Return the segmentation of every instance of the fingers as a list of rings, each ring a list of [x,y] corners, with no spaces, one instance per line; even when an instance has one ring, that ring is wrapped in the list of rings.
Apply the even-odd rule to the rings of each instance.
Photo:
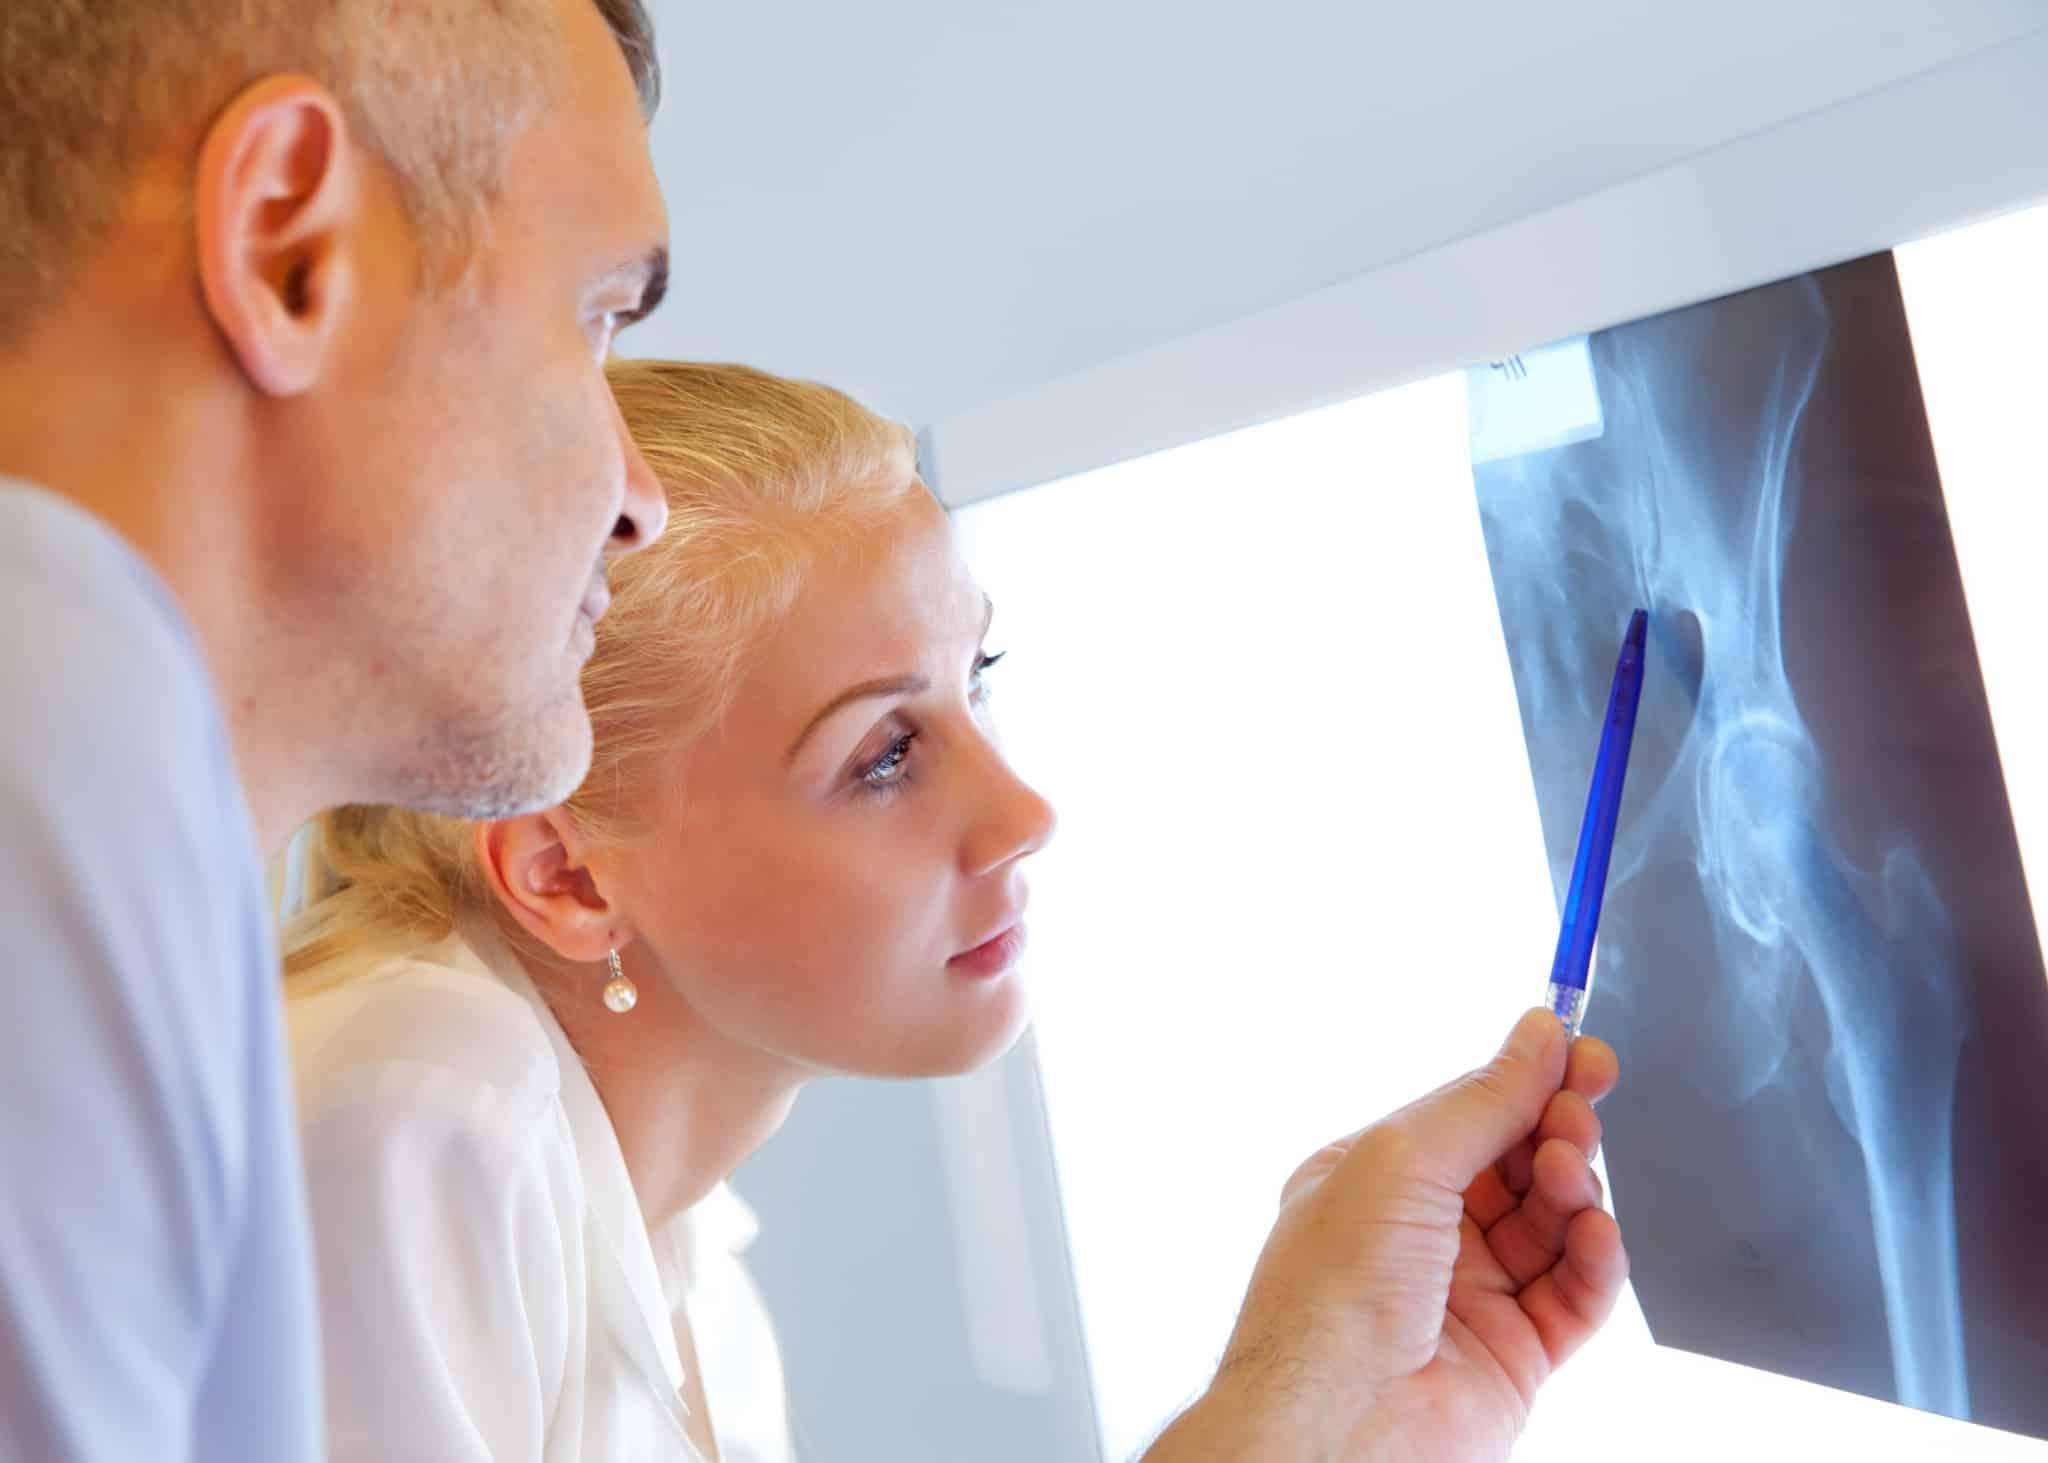
[[[1519,1191],[1513,1187],[1505,1170],[1506,1160],[1482,1172],[1467,1189],[1463,1197],[1464,1212],[1485,1232],[1514,1210],[1527,1186],[1526,1175]],[[1526,1143],[1517,1146],[1525,1152],[1521,1167],[1526,1171],[1529,1161]]]
[[[1399,1112],[1388,1125],[1400,1131],[1414,1175],[1459,1193],[1537,1127],[1546,1106],[1565,1078],[1567,1051],[1563,1028],[1551,1013],[1537,1008],[1523,1015],[1498,1055],[1485,1066]]]
[[[1511,1148],[1489,1169],[1481,1173],[1465,1193],[1465,1209],[1483,1229],[1489,1229],[1515,1207],[1531,1189],[1535,1154],[1540,1146],[1554,1139],[1568,1143],[1589,1161],[1597,1155],[1603,1134],[1603,1127],[1589,1100],[1569,1090],[1553,1096],[1534,1135]]]
[[[1568,1058],[1563,1086],[1564,1090],[1579,1094],[1590,1103],[1597,1103],[1610,1093],[1618,1081],[1619,1063],[1615,1052],[1609,1044],[1597,1038],[1581,1036],[1572,1042]]]
[[[1553,1367],[1568,1359],[1602,1324],[1613,1309],[1628,1275],[1628,1261],[1618,1227],[1611,1216],[1598,1209],[1585,1209],[1574,1216],[1567,1227],[1562,1256],[1554,1267],[1524,1288],[1519,1302],[1534,1326]]]
[[[1619,1064],[1611,1046],[1595,1038],[1581,1038],[1573,1042],[1568,1055],[1563,1089],[1550,1098],[1533,1134],[1512,1146],[1475,1179],[1465,1195],[1465,1209],[1483,1229],[1492,1227],[1531,1189],[1533,1156],[1541,1144],[1554,1138],[1569,1142],[1590,1160],[1598,1153],[1603,1128],[1592,1106],[1611,1091],[1618,1078]]]
[[[1553,1139],[1567,1142],[1588,1160],[1596,1156],[1602,1136],[1602,1125],[1590,1101],[1579,1093],[1567,1090],[1557,1093],[1547,1105],[1533,1141],[1532,1149]],[[1521,1187],[1525,1192],[1528,1186],[1526,1182]]]
[[[1532,1162],[1533,1180],[1528,1194],[1486,1231],[1487,1245],[1516,1288],[1527,1286],[1553,1267],[1564,1252],[1569,1226],[1581,1212],[1599,1207],[1602,1191],[1583,1154],[1567,1141],[1550,1140],[1537,1149]]]
[[[1517,1196],[1527,1191],[1531,1180],[1531,1168],[1536,1142],[1530,1139],[1524,1139],[1513,1147],[1496,1163],[1495,1168],[1507,1190]],[[1539,1135],[1543,1127],[1539,1123]]]
[[[1561,1138],[1589,1159],[1598,1152],[1602,1128],[1592,1106],[1614,1089],[1620,1068],[1612,1047],[1597,1038],[1581,1037],[1567,1045],[1555,1017],[1538,1008],[1522,1016],[1495,1061],[1399,1112],[1378,1128],[1402,1132],[1408,1166],[1438,1185],[1462,1188],[1465,1211],[1485,1230],[1503,1219],[1532,1188],[1534,1155],[1542,1143]],[[1282,1206],[1320,1186],[1361,1137],[1358,1133],[1325,1147],[1300,1166],[1283,1189]]]

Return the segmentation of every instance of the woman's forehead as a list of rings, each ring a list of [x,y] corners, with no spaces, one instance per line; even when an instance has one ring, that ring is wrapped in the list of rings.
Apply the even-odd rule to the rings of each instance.
[[[891,515],[890,520],[861,530],[864,541],[815,557],[789,610],[764,636],[754,670],[741,684],[811,714],[814,699],[835,694],[848,684],[929,670],[932,658],[947,656],[964,643],[971,649],[985,632],[989,603],[956,546],[949,520],[934,506],[922,506]]]

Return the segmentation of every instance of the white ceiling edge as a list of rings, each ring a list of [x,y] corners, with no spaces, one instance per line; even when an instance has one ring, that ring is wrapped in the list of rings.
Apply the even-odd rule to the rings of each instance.
[[[2048,198],[2048,30],[1707,151],[1675,165],[1358,276],[1246,318],[1116,360],[1042,387],[926,425],[919,435],[924,475],[945,502],[958,506],[1314,408],[1853,258]]]

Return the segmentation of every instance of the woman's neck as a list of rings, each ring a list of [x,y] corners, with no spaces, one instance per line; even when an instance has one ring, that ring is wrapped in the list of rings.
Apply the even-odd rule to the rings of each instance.
[[[780,1128],[805,1080],[803,1073],[779,1058],[731,1042],[707,1026],[664,981],[641,979],[637,1004],[629,1013],[615,1014],[603,1004],[604,967],[560,964],[541,969],[530,959],[527,965],[570,1041],[582,1058],[615,1130],[644,1216],[651,1229],[661,1227],[699,1201]]]

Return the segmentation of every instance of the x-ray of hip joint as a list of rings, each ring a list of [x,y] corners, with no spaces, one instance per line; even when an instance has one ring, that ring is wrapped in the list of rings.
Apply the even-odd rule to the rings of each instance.
[[[1629,1244],[1637,1293],[1658,1342],[2017,1432],[2048,1437],[2048,1156],[2048,993],[1894,266],[1886,253],[1632,324],[1468,374],[1481,517],[1556,889],[1567,882],[1610,672],[1632,606],[1651,609],[1648,663],[1586,1028],[1620,1050],[1624,1082],[1603,1109],[1613,1204]]]

